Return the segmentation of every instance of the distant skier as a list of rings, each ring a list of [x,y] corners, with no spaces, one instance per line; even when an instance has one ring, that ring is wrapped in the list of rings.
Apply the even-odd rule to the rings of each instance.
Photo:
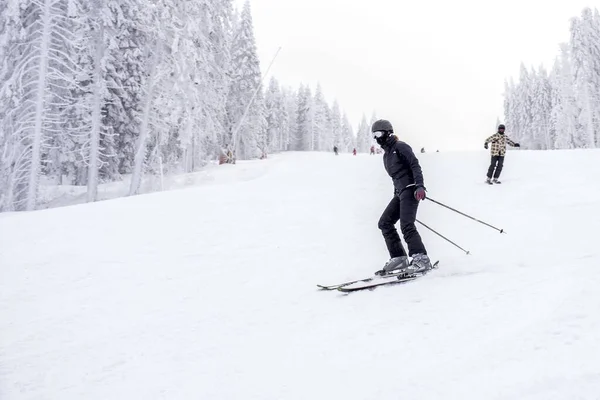
[[[495,183],[498,184],[502,183],[498,179],[500,176],[503,166],[506,149],[507,144],[514,147],[520,147],[519,143],[514,142],[504,135],[505,125],[499,124],[497,133],[487,138],[484,144],[484,148],[488,150],[488,143],[492,142],[491,153],[491,163],[488,169],[486,183],[491,184]]]
[[[356,148],[354,148],[353,151],[353,155],[356,156],[357,152]]]
[[[374,155],[375,153],[375,147],[373,144],[370,148],[370,155]]]
[[[338,156],[338,147],[336,146],[335,145],[333,149],[336,156],[337,154]]]
[[[421,272],[432,268],[427,252],[415,224],[419,201],[424,200],[426,196],[422,171],[419,162],[410,146],[393,135],[393,126],[388,120],[377,120],[372,126],[373,137],[384,150],[383,161],[385,169],[392,179],[394,187],[394,196],[382,214],[378,223],[378,227],[382,232],[390,257],[390,259],[376,275],[382,275],[400,269],[408,269],[414,272]],[[408,255],[413,259],[410,264],[395,225],[400,220],[400,228],[408,247]]]

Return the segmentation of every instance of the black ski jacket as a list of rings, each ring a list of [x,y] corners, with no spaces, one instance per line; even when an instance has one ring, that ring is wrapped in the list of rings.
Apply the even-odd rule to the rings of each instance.
[[[410,146],[404,142],[400,141],[396,136],[391,135],[382,147],[384,150],[383,160],[384,166],[388,174],[392,179],[395,189],[395,193],[399,195],[404,190],[410,186],[420,186],[424,187],[424,181],[422,171],[419,162]]]

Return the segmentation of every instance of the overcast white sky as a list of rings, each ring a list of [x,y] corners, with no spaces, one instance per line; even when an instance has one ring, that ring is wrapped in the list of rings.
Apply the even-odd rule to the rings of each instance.
[[[371,111],[376,110],[379,118],[390,119],[397,134],[414,148],[425,146],[428,150],[480,149],[485,138],[493,133],[497,115],[502,120],[502,94],[505,78],[518,75],[521,60],[528,66],[543,63],[549,70],[561,42],[569,40],[569,18],[579,15],[584,6],[600,8],[600,0],[499,0],[495,1],[477,0],[251,0],[251,5],[259,55],[264,72],[279,46],[283,47],[268,75],[275,75],[282,83],[297,87],[301,82],[310,84],[314,91],[317,81],[321,82],[326,98],[331,102],[335,97],[350,117],[355,129],[363,113],[370,119]],[[235,0],[241,9],[243,0]]]

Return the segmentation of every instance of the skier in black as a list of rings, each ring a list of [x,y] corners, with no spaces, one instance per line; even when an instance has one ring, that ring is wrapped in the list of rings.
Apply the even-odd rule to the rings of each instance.
[[[338,156],[338,147],[336,146],[335,145],[333,149],[336,156],[337,154]]]
[[[406,269],[416,272],[422,272],[432,268],[431,263],[424,245],[415,225],[418,203],[426,198],[423,176],[419,162],[409,145],[399,140],[393,133],[392,124],[386,120],[377,120],[372,126],[372,131],[374,138],[384,151],[383,160],[384,166],[387,172],[392,179],[394,187],[394,196],[382,214],[379,221],[378,226],[382,233],[391,259],[375,275],[384,275],[395,270]],[[413,259],[410,263],[394,224],[400,220],[400,228],[409,250],[408,256]]]

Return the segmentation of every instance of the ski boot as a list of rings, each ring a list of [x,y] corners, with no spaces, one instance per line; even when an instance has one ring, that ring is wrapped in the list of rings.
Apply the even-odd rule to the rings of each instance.
[[[401,257],[396,257],[392,258],[388,261],[386,263],[381,270],[375,272],[375,275],[384,276],[391,273],[398,272],[405,269],[409,267],[409,262],[408,257],[404,256],[399,256]]]
[[[491,178],[486,178],[486,181],[485,182],[490,185],[491,185],[493,184]]]
[[[493,181],[494,184],[501,184],[501,180],[500,182],[497,178],[494,178]]]
[[[407,272],[416,273],[425,273],[429,271],[429,270],[433,268],[431,262],[429,258],[426,254],[416,254],[412,256],[412,262],[411,262]]]

